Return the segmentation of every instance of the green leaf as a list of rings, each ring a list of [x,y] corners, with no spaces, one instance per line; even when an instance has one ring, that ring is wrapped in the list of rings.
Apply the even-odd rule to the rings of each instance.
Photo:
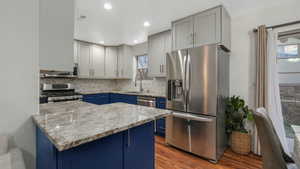
[[[229,135],[232,131],[238,131],[247,133],[248,132],[245,128],[244,123],[245,120],[249,120],[252,121],[253,119],[253,111],[249,109],[250,108],[246,105],[244,100],[239,97],[241,96],[231,96],[233,97],[226,98],[225,102],[226,104],[226,108],[225,112],[226,120],[225,119],[226,125],[226,131]]]

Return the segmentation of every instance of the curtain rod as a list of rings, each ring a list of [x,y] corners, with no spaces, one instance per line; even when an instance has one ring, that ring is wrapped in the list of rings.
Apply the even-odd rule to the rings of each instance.
[[[273,29],[281,27],[283,27],[291,25],[300,24],[300,20],[292,22],[290,22],[282,24],[271,26],[266,27],[266,29]],[[255,32],[257,32],[257,29],[252,30]]]

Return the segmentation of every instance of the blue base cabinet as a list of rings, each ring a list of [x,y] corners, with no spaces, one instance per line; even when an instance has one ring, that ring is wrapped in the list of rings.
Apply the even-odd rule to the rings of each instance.
[[[154,164],[155,146],[153,129],[154,127],[153,123],[147,123],[147,124],[131,129],[128,130],[124,135],[124,169],[154,169]]]
[[[156,108],[165,109],[166,109],[166,98],[157,97],[156,100]]]
[[[63,151],[58,151],[45,135],[38,127],[36,128],[37,142],[36,146],[37,156],[37,162],[36,160],[37,169],[154,169],[154,135],[153,131],[154,125],[153,121],[143,125],[103,138],[97,140],[92,142],[81,145],[80,146]]]
[[[161,118],[161,119],[156,120],[156,130],[155,134],[159,136],[165,137],[166,128],[165,130],[166,123],[166,119],[165,118]]]
[[[121,102],[131,104],[137,104],[137,96],[133,95],[118,94],[112,93],[110,95],[110,103],[114,103]]]
[[[109,104],[110,100],[109,95],[109,93],[104,93],[102,94],[95,94],[83,95],[83,101],[94,104],[100,105],[105,104]]]
[[[122,140],[123,134],[118,132],[117,134],[106,137],[102,139],[97,140],[62,152],[57,152],[58,165],[57,169],[97,169],[101,168],[108,169],[123,169],[123,153],[122,155],[123,144]]]
[[[57,150],[53,144],[50,141],[38,127],[36,127],[36,163],[37,169],[57,169]]]
[[[165,128],[166,124],[165,120],[166,122],[165,118],[161,118],[161,119],[156,120],[156,130],[155,134],[160,136],[165,137]],[[156,108],[165,109],[166,109],[166,99],[164,98],[156,98]]]

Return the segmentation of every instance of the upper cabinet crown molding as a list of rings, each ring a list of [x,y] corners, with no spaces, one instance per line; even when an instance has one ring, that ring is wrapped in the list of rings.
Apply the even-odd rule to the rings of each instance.
[[[39,65],[41,70],[66,71],[72,72],[74,64],[73,59],[74,54],[73,53],[74,49],[73,48],[74,24],[74,0],[67,0],[63,1],[59,0],[40,0],[39,3],[39,59]]]
[[[190,48],[215,43],[219,43],[225,47],[230,51],[231,45],[231,20],[229,14],[223,6],[219,6],[217,7],[200,12],[191,16],[186,17],[182,19],[172,22],[172,49],[175,50]]]

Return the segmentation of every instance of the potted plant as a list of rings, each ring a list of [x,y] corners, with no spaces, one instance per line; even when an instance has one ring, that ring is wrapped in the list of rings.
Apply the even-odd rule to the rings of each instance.
[[[251,144],[251,137],[248,131],[245,127],[245,122],[248,120],[252,121],[253,119],[253,114],[252,110],[249,109],[247,105],[245,105],[245,101],[238,96],[233,96],[227,99],[225,114],[226,112],[226,131],[230,138],[231,147],[234,152],[242,154],[247,154],[250,152]]]

